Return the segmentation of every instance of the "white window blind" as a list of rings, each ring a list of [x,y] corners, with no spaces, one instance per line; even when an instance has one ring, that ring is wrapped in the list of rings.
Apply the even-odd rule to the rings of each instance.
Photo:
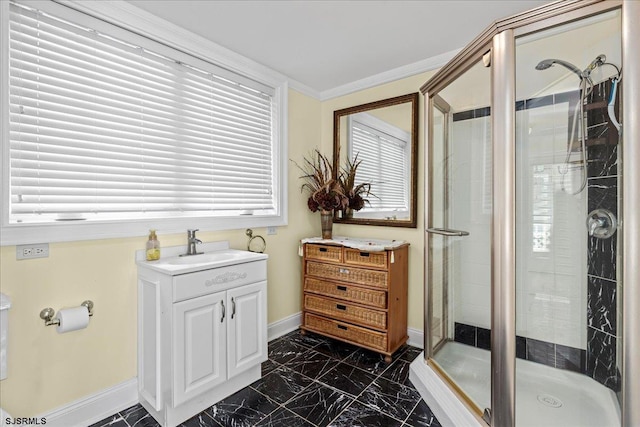
[[[389,124],[365,114],[360,113],[351,117],[349,128],[351,147],[351,156],[352,160],[356,154],[361,162],[358,168],[356,178],[356,184],[364,182],[371,183],[371,191],[376,197],[369,197],[370,204],[365,205],[366,210],[404,211],[408,210],[409,187],[408,183],[409,175],[409,134],[397,128],[393,129]]]
[[[10,198],[9,223],[46,222],[69,219],[100,220],[205,216],[272,215],[277,209],[274,193],[274,89],[195,58],[190,62],[173,59],[163,44],[155,51],[80,24],[14,4],[10,5]]]

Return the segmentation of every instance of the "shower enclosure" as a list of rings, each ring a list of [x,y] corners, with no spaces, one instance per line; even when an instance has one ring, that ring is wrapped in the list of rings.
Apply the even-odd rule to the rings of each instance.
[[[639,259],[639,173],[638,72],[637,29],[633,28],[640,16],[639,2],[597,1],[559,1],[496,23],[486,30],[422,87],[427,107],[426,193],[425,356],[412,364],[411,379],[443,424],[510,426],[613,426],[640,425],[639,337],[640,311],[640,277],[630,260]]]

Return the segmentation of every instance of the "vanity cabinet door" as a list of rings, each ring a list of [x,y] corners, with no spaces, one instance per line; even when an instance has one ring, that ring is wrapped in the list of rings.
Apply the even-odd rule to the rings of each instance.
[[[267,351],[266,296],[266,282],[261,282],[227,290],[227,300],[229,313],[228,320],[228,374],[229,378],[266,360],[268,356]]]
[[[226,325],[229,312],[225,299],[225,292],[220,292],[173,304],[174,329],[173,334],[173,374],[174,378],[173,403],[174,407],[224,382],[227,378],[226,367]]]

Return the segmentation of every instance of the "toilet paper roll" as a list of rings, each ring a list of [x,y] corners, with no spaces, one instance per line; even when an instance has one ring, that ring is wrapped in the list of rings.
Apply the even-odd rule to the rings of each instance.
[[[60,323],[57,327],[57,333],[63,333],[86,328],[89,322],[89,315],[87,307],[81,306],[72,308],[64,309],[59,310],[55,318],[60,319]]]

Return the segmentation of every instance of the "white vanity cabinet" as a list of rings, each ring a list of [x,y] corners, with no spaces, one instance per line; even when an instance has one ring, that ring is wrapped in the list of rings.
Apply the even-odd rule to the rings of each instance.
[[[221,292],[200,297],[174,304],[173,310],[174,324],[174,344],[173,379],[174,383],[173,396],[173,404],[178,406],[204,392],[213,388],[226,381],[227,326],[224,322],[222,308],[226,293]]]
[[[182,273],[186,269],[162,268],[162,263],[138,262],[138,343],[138,385],[140,402],[163,427],[176,426],[222,399],[247,386],[261,377],[261,363],[267,359],[266,272],[266,255],[248,253],[251,260],[234,264]]]

